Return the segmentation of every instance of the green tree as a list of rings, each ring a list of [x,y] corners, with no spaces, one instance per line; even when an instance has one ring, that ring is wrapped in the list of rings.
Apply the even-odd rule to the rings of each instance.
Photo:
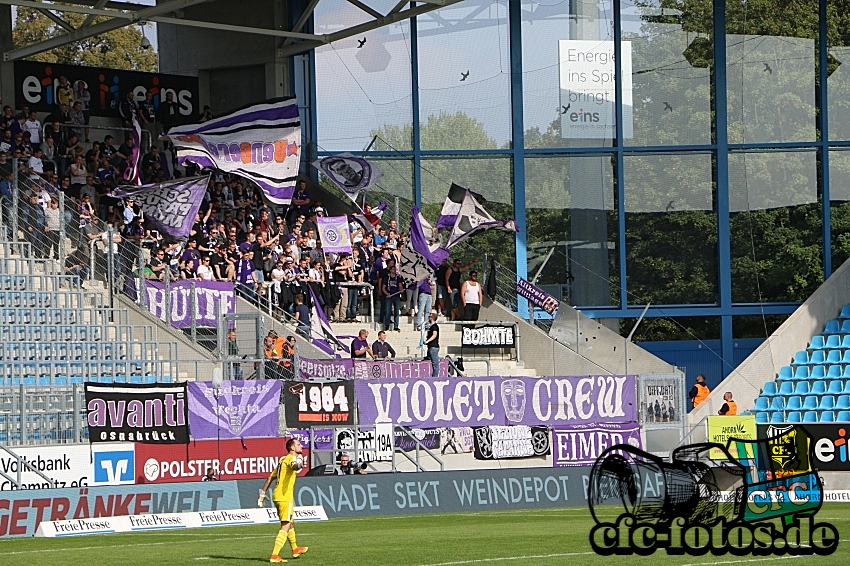
[[[143,36],[139,28],[135,26],[129,25],[123,28],[68,44],[31,56],[29,60],[61,64],[154,72],[158,70],[158,55],[151,49],[144,50],[140,46]],[[46,40],[67,33],[64,29],[33,8],[18,6],[13,34],[14,47],[22,47]],[[79,27],[87,17],[82,14],[70,13],[59,13],[73,27]],[[94,22],[106,21],[106,17],[97,17]]]

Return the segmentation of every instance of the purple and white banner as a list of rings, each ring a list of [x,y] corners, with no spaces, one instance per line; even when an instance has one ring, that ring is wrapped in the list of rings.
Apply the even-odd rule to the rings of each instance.
[[[239,175],[257,183],[264,191],[268,199],[275,204],[290,204],[294,190],[299,167],[301,147],[301,129],[298,106],[295,97],[256,104],[203,123],[172,127],[167,133],[176,148],[179,163],[194,162],[201,166]]]
[[[141,209],[143,216],[148,227],[155,227],[161,232],[179,240],[188,238],[208,186],[209,176],[175,180],[157,184],[118,187],[111,192],[111,196],[118,198],[133,197]]]
[[[586,466],[593,465],[600,454],[613,445],[625,444],[638,448],[643,448],[639,424],[636,421],[618,424],[610,424],[602,423],[587,425],[556,426],[553,430],[553,467],[576,466]]]
[[[350,198],[355,202],[359,192],[373,187],[383,175],[381,170],[361,157],[357,157],[348,152],[336,155],[325,157],[312,163],[312,165],[321,171]]]
[[[399,266],[399,272],[404,281],[405,287],[418,283],[428,278],[449,255],[449,251],[441,247],[435,230],[424,218],[417,207],[413,207],[410,228],[410,238],[407,244],[402,250]]]
[[[333,217],[318,217],[316,221],[322,246],[322,250],[326,253],[351,253],[351,239],[348,221],[346,216],[337,216]]]
[[[380,379],[393,378],[400,379],[423,378],[430,378],[432,373],[431,362],[411,360],[405,361],[393,361],[385,360],[379,361],[344,359],[325,359],[321,360],[299,357],[298,361],[299,379],[305,380],[312,378],[354,379]],[[447,375],[449,367],[447,360],[440,360],[440,375]]]
[[[170,322],[176,328],[184,328],[192,325],[213,327],[217,325],[218,314],[224,309],[225,314],[233,314],[235,303],[233,282],[217,282],[198,280],[181,280],[170,283],[170,293],[167,302],[166,297],[165,283],[145,279],[143,302],[150,312],[159,319],[166,321],[166,307],[170,312]],[[192,291],[193,284],[195,300],[193,306]]]
[[[210,382],[192,382],[188,383],[189,403],[189,421],[190,433],[194,439],[200,439],[260,437],[278,437],[278,413],[281,388],[281,380],[254,380],[250,381],[224,380],[220,389],[215,389]]]
[[[360,423],[393,423],[399,425],[423,428],[500,425],[564,425],[637,422],[636,376],[598,375],[533,378],[529,377],[499,377],[403,379],[360,379],[355,381]]]
[[[452,228],[456,222],[458,213],[460,211],[467,189],[459,185],[452,183],[436,225],[437,229]],[[470,191],[477,201],[482,204],[486,202],[485,198],[478,192]]]
[[[521,277],[516,285],[515,290],[517,295],[525,298],[534,305],[543,309],[552,316],[558,309],[558,301],[553,297],[541,289]]]

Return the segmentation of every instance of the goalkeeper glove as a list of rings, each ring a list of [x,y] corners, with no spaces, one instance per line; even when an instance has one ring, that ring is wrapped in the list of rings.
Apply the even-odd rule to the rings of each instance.
[[[266,492],[261,489],[259,492],[258,503],[258,507],[264,507],[264,501],[266,497]]]

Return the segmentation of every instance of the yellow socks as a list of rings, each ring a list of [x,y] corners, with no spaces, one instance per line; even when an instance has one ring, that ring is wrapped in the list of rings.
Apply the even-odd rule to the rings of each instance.
[[[280,530],[277,535],[275,539],[272,555],[279,555],[282,548],[286,542],[288,537],[288,533],[284,530]],[[294,533],[292,536],[294,540]]]
[[[288,532],[287,538],[289,542],[291,547],[293,550],[297,548],[296,537],[296,536],[294,528],[293,526]]]

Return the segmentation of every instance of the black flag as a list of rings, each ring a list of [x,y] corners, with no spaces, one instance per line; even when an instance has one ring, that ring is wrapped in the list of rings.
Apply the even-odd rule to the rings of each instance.
[[[495,260],[491,260],[489,274],[487,279],[486,288],[486,294],[491,300],[495,300],[497,291],[496,277],[496,273]]]

